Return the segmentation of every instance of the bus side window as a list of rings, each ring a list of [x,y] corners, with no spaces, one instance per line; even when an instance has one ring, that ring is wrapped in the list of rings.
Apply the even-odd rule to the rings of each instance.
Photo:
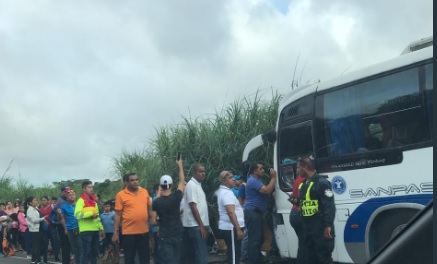
[[[369,124],[369,125],[365,127],[364,136],[364,144],[366,149],[369,150],[377,150],[382,148],[383,147],[382,140],[382,129],[380,124],[378,123],[374,123],[376,124]]]

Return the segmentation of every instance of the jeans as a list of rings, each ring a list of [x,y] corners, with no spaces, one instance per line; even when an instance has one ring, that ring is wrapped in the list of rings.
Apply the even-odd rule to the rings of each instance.
[[[208,262],[208,255],[207,240],[203,239],[200,231],[200,227],[198,226],[194,226],[196,227],[183,227],[186,231],[188,242],[192,244],[194,248],[195,262],[193,263],[200,264],[207,264]],[[208,230],[209,227],[204,227]],[[186,253],[190,254],[190,251]]]
[[[159,243],[160,239],[157,231],[153,233],[154,249],[154,255],[153,253],[154,264],[162,264],[162,259],[160,251],[160,245]],[[178,259],[180,259],[180,256],[179,254]],[[181,237],[182,239],[182,234]],[[180,254],[180,252],[178,253]]]
[[[150,260],[149,243],[149,233],[142,234],[122,235],[123,239],[123,246],[124,252],[125,264],[135,264],[135,255],[138,254],[139,262],[141,264],[149,264]]]
[[[253,209],[245,209],[244,211],[245,225],[248,230],[248,263],[255,264],[264,263],[264,259],[261,253],[261,249],[263,242],[264,238],[263,233],[263,214]]]
[[[296,234],[298,238],[298,250],[297,255],[296,264],[306,264],[307,252],[305,245],[305,240],[304,229],[301,215],[300,210],[292,210],[290,214],[289,220],[291,225],[295,231]]]
[[[161,237],[159,240],[159,254],[161,262],[161,263],[170,264],[176,264],[180,263],[180,256],[182,248],[182,234],[179,235],[174,237]]]
[[[188,233],[188,229],[184,228],[182,239],[182,249],[180,263],[183,264],[190,264],[194,263],[194,256],[193,251],[194,253],[194,247],[192,242],[190,238]]]
[[[97,262],[98,253],[99,241],[99,231],[85,231],[80,233],[80,235],[82,246],[82,253],[81,260],[80,264],[88,264],[89,259],[91,264],[96,264]]]
[[[75,263],[79,264],[81,260],[82,252],[82,241],[80,235],[78,227],[77,229],[68,230],[68,237],[73,255],[74,255]]]
[[[241,243],[241,255],[240,260],[244,260],[248,258],[247,253],[248,236],[248,228],[244,229],[244,237]]]
[[[62,264],[69,264],[70,262],[70,256],[71,250],[70,243],[68,237],[65,233],[64,228],[61,224],[58,224],[57,228],[58,232],[59,242],[61,250],[62,258]]]
[[[241,256],[241,248],[242,240],[237,240],[236,230],[222,230],[218,229],[220,230],[218,231],[220,235],[224,240],[226,244],[227,248],[227,263],[232,264],[234,263],[233,260],[234,259],[233,254],[235,254],[235,263],[239,263]],[[232,233],[233,232],[234,240],[232,243]]]
[[[24,242],[23,248],[27,254],[27,255],[31,255],[32,243],[32,238],[30,233],[28,229],[27,228],[25,232],[20,232],[23,240]]]
[[[59,241],[58,237],[57,230],[56,226],[51,226],[53,227],[49,227],[49,230],[47,234],[50,241],[51,242],[52,250],[55,260],[59,260]]]

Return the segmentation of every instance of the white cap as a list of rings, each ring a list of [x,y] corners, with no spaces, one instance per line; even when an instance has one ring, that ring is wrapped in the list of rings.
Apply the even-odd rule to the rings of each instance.
[[[170,185],[173,183],[172,177],[168,175],[163,175],[160,179],[160,185],[168,186],[167,187],[168,190],[169,186]]]

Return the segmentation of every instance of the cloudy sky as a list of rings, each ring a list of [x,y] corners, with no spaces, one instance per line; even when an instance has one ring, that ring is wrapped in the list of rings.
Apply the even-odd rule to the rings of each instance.
[[[433,0],[400,1],[396,0],[373,1],[319,0],[232,0],[216,1],[194,0],[176,1],[112,0],[90,1],[40,1],[0,0],[0,178],[13,158],[13,164],[7,175],[38,185],[61,180],[87,178],[98,181],[113,177],[111,158],[120,154],[122,150],[143,149],[154,135],[154,127],[181,122],[181,116],[199,117],[213,113],[236,98],[253,94],[257,89],[268,90],[272,88],[284,93],[290,90],[296,61],[300,83],[318,79],[325,80],[399,55],[409,42],[433,35]]]

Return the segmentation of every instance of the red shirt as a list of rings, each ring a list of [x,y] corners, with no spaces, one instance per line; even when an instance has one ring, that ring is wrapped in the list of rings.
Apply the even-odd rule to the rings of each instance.
[[[293,192],[292,196],[298,199],[299,199],[299,191],[298,189],[300,184],[306,179],[299,175],[295,179],[293,187]],[[298,205],[297,204],[293,204],[292,210],[298,210],[300,209]]]
[[[40,211],[43,216],[50,215],[50,214],[52,211],[52,207],[49,205],[45,208],[41,206],[39,208]],[[49,220],[49,218],[44,219],[50,228],[51,224]]]

